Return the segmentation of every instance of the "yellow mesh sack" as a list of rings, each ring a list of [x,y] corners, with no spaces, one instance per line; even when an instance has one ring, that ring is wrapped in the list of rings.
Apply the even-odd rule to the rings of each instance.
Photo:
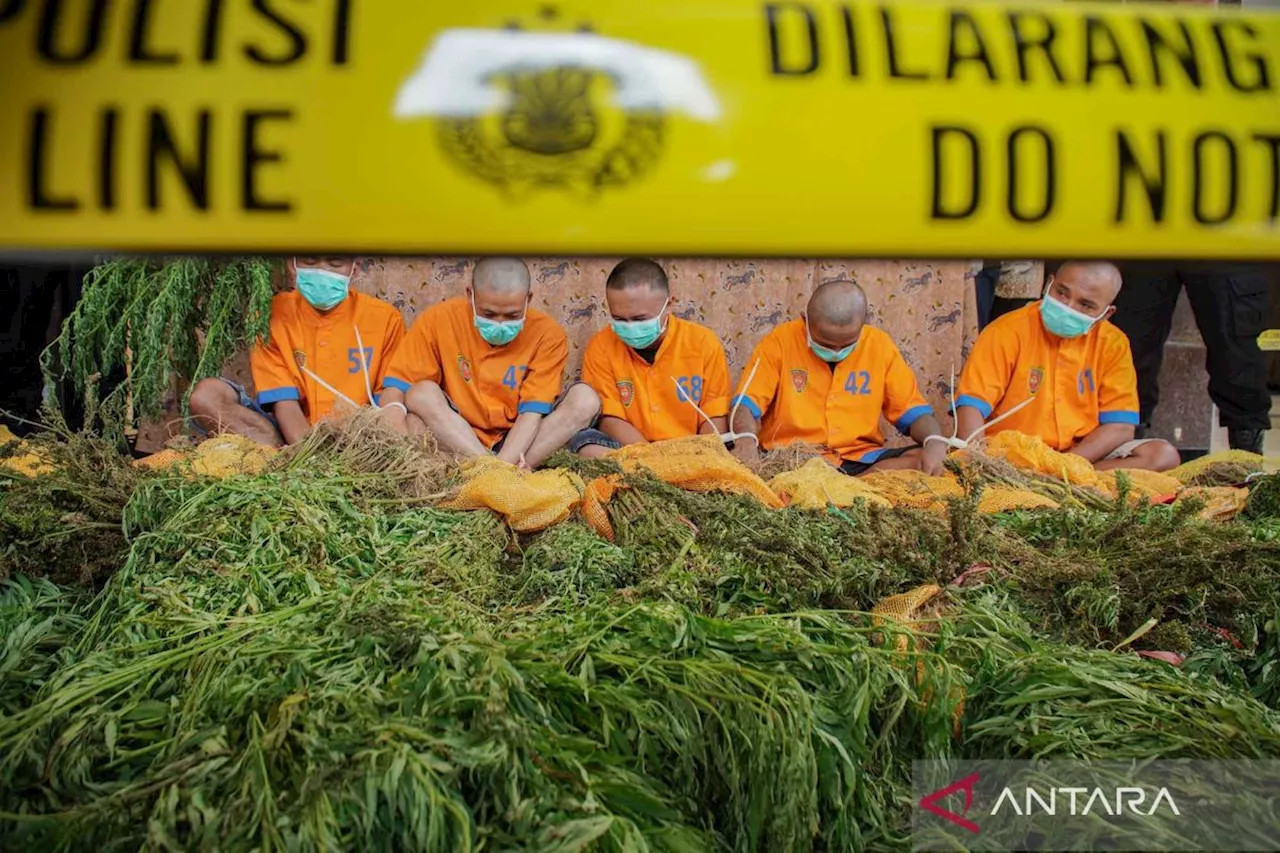
[[[981,513],[995,513],[1014,510],[1047,508],[1052,509],[1058,508],[1060,504],[1049,498],[1028,490],[1005,487],[991,487],[983,488],[977,509]]]
[[[262,472],[279,450],[258,443],[244,436],[228,434],[211,438],[198,445],[191,461],[192,470],[194,474],[219,478],[237,475],[256,475]]]
[[[873,627],[883,626],[891,621],[901,625],[921,621],[926,615],[924,607],[941,592],[941,587],[935,584],[924,584],[906,592],[886,597],[876,604],[871,611]],[[954,735],[958,738],[965,705],[965,692],[962,685],[953,684],[948,696],[956,704],[952,715]],[[897,636],[895,645],[898,652],[905,653],[911,645],[918,652],[925,648],[927,642],[921,637],[910,638],[906,634]],[[927,675],[926,660],[920,659],[916,662],[917,684],[924,684]],[[920,698],[926,703],[932,701],[933,695],[931,689],[926,689]],[[930,626],[916,625],[916,629],[933,630]]]
[[[462,470],[465,480],[455,495],[439,504],[440,508],[460,510],[490,509],[502,516],[510,528],[518,532],[530,532],[542,530],[566,519],[581,502],[586,488],[582,480],[574,473],[560,469],[546,469],[534,472],[524,470],[494,457],[480,457],[464,463]]]
[[[1118,474],[1123,473],[1129,480],[1129,501],[1136,504],[1144,498],[1162,498],[1178,493],[1182,487],[1182,482],[1167,474],[1137,469],[1124,469],[1123,472],[1113,471],[1098,472],[1098,481],[1096,487],[1113,498],[1117,496],[1119,491]]]
[[[152,470],[164,470],[189,461],[192,455],[190,451],[169,448],[133,461],[134,467]]]
[[[883,599],[872,608],[872,627],[880,627],[891,621],[900,625],[905,625],[917,619],[923,606],[941,592],[941,587],[935,584],[926,584],[914,588],[906,592],[889,596]],[[896,647],[899,652],[907,652],[910,638],[904,634],[896,637]],[[915,646],[918,650],[923,644],[917,639]]]
[[[929,476],[918,470],[898,469],[870,473],[859,479],[894,506],[945,512],[947,498],[964,496],[964,490],[952,476]]]
[[[1233,517],[1245,508],[1249,493],[1248,488],[1222,487],[1192,487],[1184,490],[1179,496],[1178,503],[1194,498],[1204,501],[1204,505],[1198,515],[1202,519],[1216,521],[1224,521]]]
[[[858,500],[886,507],[892,504],[859,478],[847,476],[821,458],[813,458],[796,470],[777,475],[769,481],[769,486],[780,503],[806,509],[824,509],[829,505],[848,507]]]
[[[12,456],[0,460],[0,467],[28,477],[33,477],[54,471],[55,467],[49,458],[35,451],[29,451],[24,453],[19,452]],[[17,451],[23,451],[29,447],[28,443],[20,439],[5,425],[0,425],[0,448],[12,443],[18,443]]]
[[[610,541],[614,540],[615,532],[605,507],[622,485],[621,476],[614,474],[595,478],[586,485],[581,512],[587,524],[601,536]]]
[[[691,491],[718,492],[751,496],[764,505],[779,509],[783,504],[761,478],[750,471],[728,452],[717,436],[692,436],[658,442],[626,446],[610,455],[628,473],[647,471],[665,482]]]
[[[1050,448],[1041,438],[1012,430],[1005,430],[987,440],[986,452],[993,456],[1003,459],[1018,468],[1037,472],[1076,485],[1091,486],[1096,484],[1098,474],[1092,464],[1082,457],[1074,454],[1061,453]]]
[[[1182,464],[1168,473],[1171,476],[1183,483],[1189,483],[1214,465],[1238,465],[1253,472],[1264,471],[1264,456],[1242,450],[1229,450],[1206,455]]]
[[[37,452],[28,452],[23,454],[13,456],[0,460],[0,467],[28,477],[33,477],[52,472],[57,469],[47,457]],[[20,446],[25,446],[25,441]]]
[[[884,625],[887,619],[900,623],[906,623],[914,620],[923,606],[941,592],[941,586],[934,584],[924,584],[906,592],[889,596],[883,599],[872,608],[873,626]]]
[[[240,435],[228,434],[208,439],[192,449],[169,448],[133,462],[136,467],[154,470],[166,470],[178,468],[184,476],[205,476],[219,479],[239,475],[256,475],[262,472],[279,451]]]

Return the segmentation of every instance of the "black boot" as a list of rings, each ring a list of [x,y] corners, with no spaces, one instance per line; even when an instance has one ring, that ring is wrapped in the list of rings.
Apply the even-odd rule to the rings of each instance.
[[[1263,446],[1265,435],[1265,430],[1255,429],[1244,429],[1228,428],[1228,435],[1229,448],[1247,451],[1261,455],[1263,451]]]

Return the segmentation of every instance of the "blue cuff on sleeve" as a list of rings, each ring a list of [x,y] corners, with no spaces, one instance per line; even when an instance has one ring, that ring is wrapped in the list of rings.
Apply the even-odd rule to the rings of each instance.
[[[553,410],[553,406],[551,403],[539,402],[523,402],[518,405],[517,414],[536,413],[544,416],[550,414]]]
[[[931,406],[927,405],[920,405],[907,410],[897,422],[896,427],[904,433],[907,432],[913,423],[921,417],[932,414]]]
[[[984,419],[989,418],[993,410],[992,406],[980,398],[970,395],[961,395],[956,401],[957,408],[966,406],[974,408],[979,411]]]
[[[289,386],[262,391],[257,396],[257,401],[260,406],[264,406],[276,403],[282,401],[296,401],[300,400],[300,395],[299,390],[295,387]]]
[[[884,454],[886,448],[881,448],[876,450],[870,451],[857,458],[857,462],[865,464],[869,464],[873,463],[880,458],[880,456]]]
[[[731,404],[731,408],[740,404],[745,406],[757,420],[762,417],[762,411],[747,395],[743,394],[735,397]]]
[[[1104,411],[1099,413],[1099,423],[1104,425],[1107,424],[1123,424],[1136,426],[1140,423],[1139,412],[1119,410],[1114,411]]]
[[[380,400],[381,394],[375,393],[373,399],[373,404],[376,408],[381,406]]]
[[[384,388],[392,388],[400,391],[406,393],[410,390],[411,385],[403,380],[390,376],[386,376],[383,380],[383,384]]]

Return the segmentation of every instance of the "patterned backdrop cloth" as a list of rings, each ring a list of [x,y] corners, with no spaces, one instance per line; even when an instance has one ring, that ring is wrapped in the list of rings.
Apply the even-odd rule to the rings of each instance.
[[[978,330],[973,278],[981,263],[960,261],[709,259],[657,258],[671,278],[672,310],[677,316],[704,324],[717,333],[724,344],[733,381],[751,366],[747,363],[754,345],[778,324],[799,315],[816,283],[838,280],[857,281],[867,292],[871,309],[870,322],[890,333],[917,376],[923,392],[949,426],[949,383],[953,365],[957,375]],[[609,323],[603,284],[618,258],[526,258],[533,279],[533,306],[549,313],[566,330],[570,341],[569,380],[579,377],[582,353],[591,337]],[[410,324],[425,307],[463,292],[470,276],[470,259],[443,258],[361,259],[354,285],[398,306]]]
[[[816,283],[837,280],[857,281],[866,291],[870,304],[870,322],[886,331],[897,343],[945,428],[950,429],[949,386],[953,367],[957,376],[978,331],[974,280],[981,261],[933,261],[774,259],[721,259],[657,258],[671,278],[673,312],[678,316],[704,324],[716,332],[724,344],[735,386],[756,343],[778,324],[799,315]],[[579,378],[582,353],[591,337],[608,323],[603,282],[619,258],[526,258],[533,279],[533,305],[554,317],[566,331],[571,345],[566,382]],[[452,257],[394,258],[359,258],[353,287],[389,301],[402,311],[408,325],[428,306],[462,293],[470,277],[472,259]],[[227,375],[248,384],[247,359],[240,355],[228,366]],[[146,429],[140,447],[164,442],[164,433],[174,433],[172,418],[168,430]],[[897,436],[896,430],[885,428],[885,436]]]

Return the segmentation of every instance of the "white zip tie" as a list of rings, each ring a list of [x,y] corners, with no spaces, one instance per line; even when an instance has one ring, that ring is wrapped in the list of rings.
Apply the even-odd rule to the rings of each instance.
[[[990,421],[984,423],[968,437],[964,440],[966,445],[988,429],[1001,421],[1006,419],[1035,401],[1036,397],[1032,396],[1022,402],[998,417]]]
[[[320,385],[338,398],[348,403],[354,408],[361,408],[356,402],[332,386],[315,373],[308,368],[304,366],[300,369]]]
[[[737,412],[737,406],[733,407],[728,424],[730,428],[727,433],[722,433],[716,426],[703,409],[694,400],[694,396],[683,388],[677,378],[671,377],[672,382],[676,384],[676,396],[694,408],[720,440],[723,445],[731,442],[735,442],[740,438],[749,438],[759,445],[760,439],[753,433],[733,433],[733,412]],[[750,387],[751,379],[756,377],[754,369],[746,383]],[[760,360],[756,358],[755,363],[756,369],[760,364]]]
[[[369,370],[362,338],[358,325],[353,324],[353,329],[356,337],[359,350],[359,360],[370,405],[377,409],[383,408],[374,401],[371,384]],[[349,397],[338,390],[304,365],[300,365],[301,370],[320,385],[338,398],[346,402],[354,408],[358,409],[362,407]]]
[[[709,416],[694,402],[690,393],[686,392],[675,377],[671,376],[672,381],[676,385],[678,397],[683,401],[690,403],[696,411],[716,433],[723,440],[723,434],[717,429]]]
[[[736,413],[746,395],[746,389],[749,389],[761,364],[762,358],[757,358],[742,387],[743,391],[734,402],[728,417],[729,432],[721,437],[724,443],[735,442],[740,439],[750,439],[756,442],[758,448],[760,443],[757,433],[735,433],[733,425],[736,418]]]
[[[953,421],[953,434],[949,437],[938,434],[927,436],[920,446],[926,445],[930,440],[945,442],[951,449],[967,449],[967,442],[958,438],[958,417],[955,390],[955,368],[952,362],[951,368],[949,391],[951,410]]]
[[[953,362],[951,369],[951,385],[950,389],[951,403],[951,410],[953,418],[953,434],[949,437],[938,435],[927,436],[923,443],[933,440],[945,442],[949,447],[956,449],[966,449],[971,442],[988,429],[1003,420],[1011,416],[1034,401],[1036,396],[1031,396],[1008,411],[993,420],[985,422],[976,430],[964,439],[958,439],[958,407],[956,402],[955,385],[955,371]]]
[[[353,324],[353,329],[355,333],[359,350],[359,360],[361,365],[363,377],[366,389],[367,398],[370,404],[376,408],[380,408],[375,401],[370,379],[368,360],[360,331],[357,324]]]

